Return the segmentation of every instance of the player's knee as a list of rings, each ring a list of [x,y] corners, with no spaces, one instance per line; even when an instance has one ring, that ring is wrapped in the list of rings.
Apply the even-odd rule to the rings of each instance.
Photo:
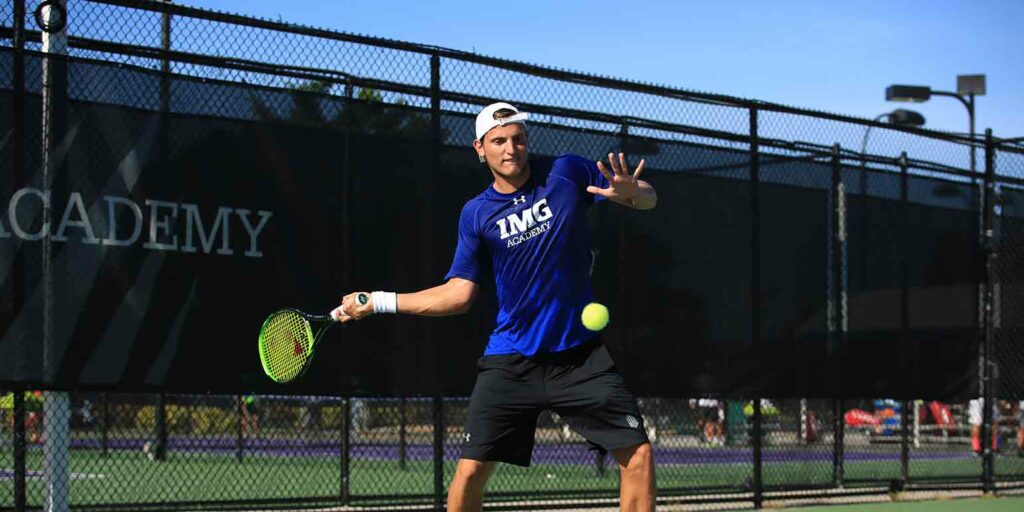
[[[649,475],[653,468],[653,453],[651,444],[646,442],[641,444],[621,450],[616,454],[622,464],[621,471],[637,475]]]
[[[653,451],[650,443],[642,443],[636,447],[636,450],[634,454],[634,458],[638,463],[646,466],[650,466],[653,460]]]
[[[464,459],[458,463],[454,479],[459,483],[471,488],[481,487],[485,484],[491,473],[491,469],[492,463],[488,463]]]

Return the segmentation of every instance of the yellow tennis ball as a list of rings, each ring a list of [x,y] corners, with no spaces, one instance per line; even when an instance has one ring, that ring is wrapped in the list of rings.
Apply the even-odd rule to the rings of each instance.
[[[582,322],[585,327],[592,331],[599,331],[605,328],[609,322],[609,311],[607,307],[602,304],[594,302],[585,306],[582,312]]]

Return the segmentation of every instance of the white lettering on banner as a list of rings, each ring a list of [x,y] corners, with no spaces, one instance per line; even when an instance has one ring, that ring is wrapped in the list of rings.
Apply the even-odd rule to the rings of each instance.
[[[38,189],[30,188],[24,188],[15,192],[10,201],[8,211],[8,219],[11,225],[11,229],[17,237],[31,241],[37,241],[42,239],[44,235],[49,232],[49,223],[44,223],[40,228],[39,232],[32,234],[26,232],[22,227],[17,215],[18,207],[23,197],[30,194],[35,195],[40,198],[40,211],[45,206],[49,205],[49,194]]]
[[[150,220],[149,241],[143,244],[144,248],[160,250],[178,250],[177,234],[172,235],[170,243],[158,242],[158,231],[163,231],[167,234],[170,234],[171,228],[171,223],[167,216],[160,218],[159,211],[160,207],[171,209],[170,218],[177,219],[177,203],[146,199],[145,204],[150,207]]]
[[[143,224],[143,217],[141,209],[137,204],[130,200],[124,198],[112,196],[104,196],[104,200],[108,202],[108,237],[103,240],[103,245],[118,246],[129,246],[137,241],[141,232]],[[132,235],[126,239],[122,240],[117,239],[117,218],[115,214],[115,204],[120,204],[127,207],[132,211],[135,221],[133,226]]]
[[[256,257],[262,257],[262,252],[258,251],[256,243],[257,238],[262,231],[270,217],[272,216],[272,212],[262,210],[257,212],[260,218],[259,222],[254,230],[247,216],[251,212],[246,209],[236,209],[236,212],[239,216],[250,237],[250,246],[249,250],[245,252],[245,256]]]
[[[52,239],[55,241],[67,241],[68,239],[65,232],[68,226],[82,228],[85,236],[81,239],[83,243],[92,244],[98,244],[101,240],[95,237],[89,218],[82,201],[81,195],[76,192],[71,194],[61,221],[57,230]],[[79,220],[71,221],[72,208],[76,209]]]
[[[209,253],[215,240],[215,234],[221,226],[222,240],[221,247],[217,250],[217,254],[226,255],[234,254],[229,248],[229,223],[227,219],[231,212],[231,208],[222,207],[218,208],[218,212],[208,235],[204,232],[202,220],[199,213],[198,205],[182,203],[181,207],[186,210],[186,230],[185,243],[182,247],[182,252],[196,252],[196,248],[193,244],[193,225],[199,233],[200,241],[204,253]]]
[[[528,231],[535,227],[539,223],[547,221],[552,218],[553,214],[552,210],[548,207],[546,197],[534,203],[530,208],[525,209],[521,212],[508,215],[505,219],[497,220],[502,241],[514,235]]]
[[[70,192],[60,221],[52,234],[50,222],[41,223],[43,208],[53,204],[50,193],[30,186],[16,191],[8,202],[6,219],[0,218],[0,239],[15,237],[29,241],[37,241],[48,235],[56,242],[76,241],[84,244],[125,247],[138,243],[144,228],[148,224],[147,235],[142,244],[145,249],[224,255],[234,255],[239,248],[231,248],[231,224],[240,223],[249,237],[243,255],[260,259],[264,254],[260,251],[259,239],[274,212],[218,206],[211,222],[209,214],[205,219],[197,204],[146,199],[143,207],[130,198],[104,195],[102,199],[106,202],[106,219],[97,207],[94,218],[90,218],[87,203],[79,192]],[[124,238],[119,238],[119,234],[130,233]],[[144,215],[143,208],[148,208],[148,214]],[[72,227],[80,230],[80,236]]]

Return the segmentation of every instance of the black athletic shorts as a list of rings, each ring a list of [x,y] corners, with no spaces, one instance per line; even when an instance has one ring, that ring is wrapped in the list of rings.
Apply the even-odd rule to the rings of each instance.
[[[636,398],[627,388],[605,347],[596,339],[566,351],[527,358],[518,354],[484,356],[479,359],[477,380],[470,400],[461,458],[482,461],[498,461],[523,466],[530,466],[538,415],[543,410],[553,410],[574,430],[595,446],[610,451],[637,445],[648,441]]]

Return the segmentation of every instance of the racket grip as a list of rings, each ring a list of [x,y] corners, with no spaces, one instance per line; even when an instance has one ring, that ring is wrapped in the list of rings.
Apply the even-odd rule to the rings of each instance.
[[[369,301],[369,296],[364,293],[359,293],[355,299],[362,305],[366,305]],[[333,314],[334,309],[333,311],[328,313],[327,318],[335,322],[339,322],[342,320],[339,318],[335,318]],[[336,308],[339,312],[340,316],[344,318],[350,317],[340,307]]]
[[[327,313],[326,319],[332,322],[341,322],[342,318],[346,318],[349,316],[339,307],[334,309]],[[336,318],[333,313],[337,310],[339,314],[339,318]]]

